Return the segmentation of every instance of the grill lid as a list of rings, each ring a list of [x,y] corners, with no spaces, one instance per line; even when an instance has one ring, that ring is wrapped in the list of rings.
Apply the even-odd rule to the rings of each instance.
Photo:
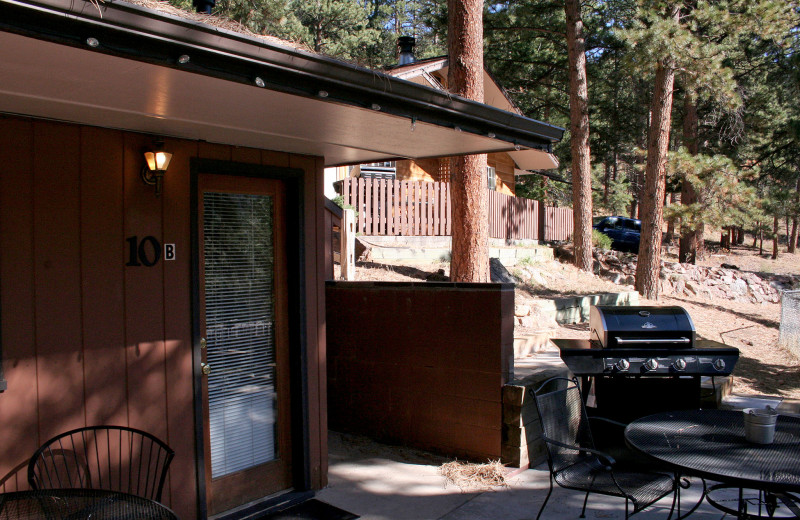
[[[686,310],[678,306],[659,307],[651,306],[591,306],[590,311],[590,320],[591,340],[599,342],[603,348],[640,348],[650,346],[664,348],[690,348],[694,346],[696,333],[694,325]]]

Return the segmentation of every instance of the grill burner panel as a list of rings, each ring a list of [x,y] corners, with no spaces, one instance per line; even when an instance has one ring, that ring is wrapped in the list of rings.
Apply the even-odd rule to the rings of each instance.
[[[696,340],[694,347],[679,350],[658,348],[630,348],[604,349],[596,342],[587,340],[567,339],[552,339],[561,352],[561,358],[574,374],[580,376],[681,376],[686,375],[725,376],[731,373],[739,357],[738,349],[711,340]]]
[[[590,311],[590,340],[554,339],[561,352],[561,357],[576,376],[725,376],[731,373],[739,357],[738,349],[710,340],[697,340],[693,322],[683,307],[601,306],[591,306]]]

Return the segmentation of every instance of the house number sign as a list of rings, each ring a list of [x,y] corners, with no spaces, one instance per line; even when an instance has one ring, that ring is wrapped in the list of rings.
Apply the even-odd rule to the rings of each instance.
[[[131,236],[126,239],[128,246],[128,262],[124,265],[135,267],[141,266],[152,267],[156,265],[162,258],[162,246],[158,239],[152,236],[144,236],[140,240],[138,236]],[[167,261],[175,260],[175,244],[169,243],[163,245],[163,258]]]

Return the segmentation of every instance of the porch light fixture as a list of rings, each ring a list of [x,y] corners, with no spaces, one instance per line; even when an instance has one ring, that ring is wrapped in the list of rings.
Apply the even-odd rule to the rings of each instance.
[[[163,177],[168,167],[172,157],[171,153],[163,151],[163,142],[157,141],[155,144],[155,150],[144,152],[145,164],[142,169],[141,174],[143,182],[147,185],[154,185],[156,197],[160,195],[161,191]]]

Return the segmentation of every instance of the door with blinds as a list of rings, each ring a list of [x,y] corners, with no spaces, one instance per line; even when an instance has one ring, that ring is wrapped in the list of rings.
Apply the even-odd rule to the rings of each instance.
[[[213,515],[286,489],[291,486],[289,383],[285,274],[284,195],[281,181],[223,175],[199,175],[198,182],[200,266],[200,313],[206,477],[208,515]]]

